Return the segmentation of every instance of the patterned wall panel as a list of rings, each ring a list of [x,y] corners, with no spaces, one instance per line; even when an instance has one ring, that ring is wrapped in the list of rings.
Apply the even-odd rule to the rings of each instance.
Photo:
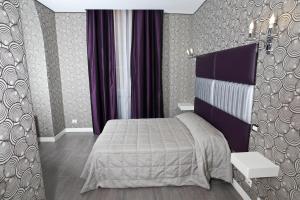
[[[58,51],[57,38],[56,32],[55,13],[37,1],[35,1],[35,5],[40,19],[44,42],[46,60],[47,68],[47,72],[49,91],[50,98],[53,127],[54,135],[56,135],[62,131],[65,127],[64,111],[63,106],[62,93],[61,80]]]
[[[31,89],[33,106],[34,112],[36,116],[37,125],[37,129],[39,136],[54,136],[50,98],[49,91],[49,87],[47,75],[47,67],[43,34],[38,14],[33,0],[20,0],[20,8],[24,37],[24,42],[26,46],[27,61],[29,66],[28,71],[30,78],[30,85]]]
[[[86,17],[85,13],[56,13],[56,24],[58,43],[61,76],[65,119],[66,123],[66,127],[92,127],[91,117],[89,89],[87,65],[86,42]],[[194,60],[188,59],[185,53],[186,49],[191,46],[191,35],[192,15],[165,14],[164,21],[164,33],[163,48],[163,88],[165,116],[173,116],[179,112],[177,108],[177,103],[182,102],[193,102],[194,90],[190,88],[194,88]],[[72,119],[78,119],[78,125],[71,124]],[[73,45],[76,40],[76,46]]]
[[[88,76],[88,72],[86,48],[86,13],[56,13],[56,23],[60,69],[62,84],[63,102],[66,127],[92,127],[91,117]],[[166,116],[173,116],[178,113],[177,107],[177,103],[182,102],[193,102],[193,90],[189,89],[194,87],[193,76],[194,78],[194,61],[187,58],[184,51],[191,46],[191,30],[192,16],[188,15],[166,14],[164,20],[163,63],[163,81],[164,107]],[[78,119],[78,124],[72,124],[72,119]],[[77,46],[73,45],[74,41],[77,41]],[[75,111],[74,107],[78,108]]]
[[[41,172],[41,168],[34,119],[33,121],[32,100],[30,95],[29,80],[22,32],[20,14],[19,10],[20,6],[18,0],[10,1],[4,0],[0,2],[0,85],[0,199],[6,200],[11,199],[24,199],[28,200],[37,199],[45,199],[44,189]]]
[[[91,111],[88,72],[86,37],[86,13],[56,13],[56,24],[59,56],[61,75],[64,110],[66,126],[67,128],[74,127],[92,127]],[[71,124],[73,118],[78,120],[78,124]]]
[[[192,15],[169,14],[165,14],[164,21],[164,32],[163,55],[163,85],[164,101],[165,117],[173,116],[179,113],[177,106],[178,103],[183,102],[193,102],[194,97],[195,73],[195,59],[189,59],[186,55],[186,50],[192,46],[192,39],[191,41],[192,33]]]
[[[170,75],[169,77],[170,70],[169,66],[170,54],[169,48],[170,44],[169,36],[170,32],[169,21],[169,17],[168,15],[164,15],[163,32],[163,49],[162,72],[163,84],[162,82],[163,88],[163,99],[164,113],[165,117],[169,116],[170,114],[169,110],[169,106],[170,98],[169,100],[170,82]]]
[[[259,132],[252,132],[251,135],[249,150],[253,151],[258,151],[280,166],[280,174],[278,178],[267,178],[254,180],[253,188],[249,188],[244,181],[244,177],[235,169],[235,177],[252,199],[256,199],[258,195],[263,199],[276,199],[280,200],[289,199],[300,199],[300,82],[300,2],[293,0],[229,0],[225,1],[213,0],[207,0],[195,14],[193,18],[193,46],[199,54],[215,51],[246,44],[248,35],[248,27],[252,19],[257,21],[256,35],[261,45],[259,52],[257,75],[257,83],[255,87],[254,101],[254,105],[252,117],[252,123],[258,123],[260,128]],[[266,33],[268,26],[268,20],[273,12],[278,15],[278,35],[274,41],[274,51],[268,56],[262,47],[266,37]]]

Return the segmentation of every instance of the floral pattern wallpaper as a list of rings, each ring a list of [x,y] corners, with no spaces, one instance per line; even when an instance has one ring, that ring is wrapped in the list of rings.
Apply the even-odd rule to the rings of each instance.
[[[56,29],[55,17],[55,13],[37,1],[35,1],[36,10],[39,16],[42,31],[43,35],[47,68],[47,74],[50,98],[53,127],[54,135],[56,135],[62,131],[65,127],[64,111],[63,106],[62,94],[61,79],[59,61],[57,40]]]
[[[207,0],[193,16],[192,35],[192,45],[198,54],[201,54],[224,49],[241,45],[256,41],[260,43],[257,73],[257,82],[255,88],[255,94],[252,118],[252,123],[259,125],[259,132],[251,132],[251,138],[249,147],[250,151],[258,151],[280,166],[280,173],[278,178],[271,178],[255,179],[251,188],[245,183],[244,177],[235,169],[235,177],[252,199],[260,198],[273,200],[300,199],[300,2],[295,0],[227,0],[223,1],[215,0]],[[275,31],[275,37],[273,43],[273,52],[269,55],[266,54],[264,47],[269,20],[272,13],[278,16],[278,25]],[[252,18],[256,23],[256,39],[249,41],[248,36],[248,28]]]
[[[32,109],[32,100],[30,92],[29,81],[23,36],[20,15],[20,5],[18,0],[11,1],[3,0],[0,3],[0,93],[0,183],[0,199],[4,200],[13,199],[26,199],[30,200],[35,199],[40,200],[45,198],[44,188],[42,179],[41,168],[33,110]]]
[[[88,72],[87,55],[86,32],[86,13],[56,13],[56,19],[57,39],[60,65],[61,79],[64,109],[66,127],[83,128],[88,128],[92,127],[91,107],[90,100],[89,79]],[[72,119],[78,119],[78,124],[72,124]]]
[[[26,48],[27,59],[28,65],[29,81],[31,90],[32,98],[33,108],[35,115],[35,119],[37,126],[37,132],[39,136],[45,136],[49,137],[54,136],[52,117],[50,97],[49,91],[49,87],[47,75],[47,67],[43,34],[38,14],[33,0],[20,0],[20,11],[23,29],[24,37],[24,41]]]

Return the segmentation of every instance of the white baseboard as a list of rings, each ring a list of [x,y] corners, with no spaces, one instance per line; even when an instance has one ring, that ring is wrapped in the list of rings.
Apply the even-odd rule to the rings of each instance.
[[[53,137],[38,137],[38,141],[41,142],[54,142],[58,141],[61,137],[67,133],[71,133],[72,132],[76,133],[81,132],[86,132],[91,133],[93,132],[93,128],[65,128],[65,129],[60,132],[60,133]]]
[[[55,142],[55,137],[38,137],[38,141],[41,142]]]
[[[244,200],[251,200],[251,199],[248,195],[244,190],[234,178],[232,184],[232,185],[234,188],[239,194],[242,198]]]
[[[93,132],[93,128],[65,128],[64,131],[67,132],[75,132],[73,133],[82,132]]]
[[[65,129],[63,130],[55,136],[55,141],[59,140],[65,133]]]

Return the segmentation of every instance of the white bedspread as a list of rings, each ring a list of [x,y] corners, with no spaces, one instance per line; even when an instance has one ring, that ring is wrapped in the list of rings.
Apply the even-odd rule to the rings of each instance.
[[[102,133],[97,140],[90,154],[83,171],[81,177],[86,180],[81,192],[86,192],[100,187],[109,188],[144,187],[174,185],[178,186],[185,185],[198,185],[208,189],[209,187],[209,179],[212,177],[222,179],[231,183],[232,177],[232,171],[230,161],[230,151],[224,136],[204,120],[193,113],[184,113],[175,118],[157,119],[119,120],[112,120],[107,123]]]

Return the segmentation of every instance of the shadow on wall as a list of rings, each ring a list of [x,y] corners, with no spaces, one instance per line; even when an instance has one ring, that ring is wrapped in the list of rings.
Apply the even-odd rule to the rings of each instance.
[[[36,131],[37,137],[38,137],[42,136],[40,134],[39,123],[38,118],[35,114],[34,116],[34,120],[36,125]]]

